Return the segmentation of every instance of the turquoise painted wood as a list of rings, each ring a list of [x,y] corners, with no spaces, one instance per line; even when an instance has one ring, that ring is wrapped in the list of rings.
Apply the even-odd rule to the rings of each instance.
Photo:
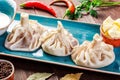
[[[15,4],[14,0],[0,0],[0,11],[1,13],[5,13],[7,15],[12,19],[16,12],[16,2]]]
[[[44,52],[43,51],[43,56],[37,57],[32,54],[36,52],[39,50],[37,50],[33,52],[23,52],[11,51],[5,48],[4,46],[4,42],[6,38],[6,37],[8,34],[8,33],[7,31],[4,35],[0,36],[0,52],[4,52],[6,55],[9,54],[9,56],[12,55],[26,58],[30,58],[29,59],[38,61],[50,63],[61,65],[72,67],[83,69],[95,71],[107,73],[120,75],[120,51],[119,47],[114,49],[116,57],[115,61],[110,65],[102,68],[94,69],[82,67],[80,67],[74,64],[73,61],[72,61],[70,56],[64,57],[58,57],[47,54]],[[83,23],[71,21],[58,19],[45,17],[41,16],[30,15],[30,19],[37,20],[39,23],[51,28],[56,28],[57,26],[57,21],[61,21],[63,24],[64,28],[68,30],[69,32],[73,34],[73,36],[77,38],[78,39],[80,44],[84,41],[87,40],[91,41],[93,39],[93,35],[96,33],[100,33],[99,28],[101,26],[94,24]],[[19,21],[20,19],[20,15],[18,12],[15,17],[15,20]]]

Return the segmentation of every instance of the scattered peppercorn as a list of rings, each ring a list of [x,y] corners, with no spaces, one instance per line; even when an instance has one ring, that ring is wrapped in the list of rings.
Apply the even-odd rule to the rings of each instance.
[[[11,64],[10,64],[6,62],[0,62],[0,79],[2,79],[10,75],[12,71],[12,67]]]

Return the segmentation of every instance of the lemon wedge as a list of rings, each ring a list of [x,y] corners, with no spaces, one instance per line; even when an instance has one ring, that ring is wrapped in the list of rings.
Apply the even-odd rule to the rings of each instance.
[[[113,20],[110,16],[108,17],[104,20],[102,27],[103,25],[102,29],[104,33],[106,32],[111,28],[112,28],[114,20]]]
[[[117,25],[120,29],[120,18],[116,20],[115,19],[114,24]]]
[[[120,37],[120,28],[118,26],[114,25],[113,26],[109,31],[108,29],[108,34],[111,38],[115,39],[119,39]]]

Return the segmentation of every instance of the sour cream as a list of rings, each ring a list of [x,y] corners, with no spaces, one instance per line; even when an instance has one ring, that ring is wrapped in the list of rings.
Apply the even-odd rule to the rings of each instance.
[[[0,12],[0,28],[3,28],[7,26],[10,22],[10,20],[9,16],[8,16],[5,14]]]

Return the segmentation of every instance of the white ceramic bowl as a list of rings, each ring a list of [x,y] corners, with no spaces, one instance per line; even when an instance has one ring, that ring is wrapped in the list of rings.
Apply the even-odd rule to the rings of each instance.
[[[16,14],[16,8],[17,10],[16,6],[16,2],[13,0],[0,0],[0,15],[2,13],[3,14],[4,14],[9,17],[9,22],[3,26],[0,25],[0,36],[6,32],[8,27],[12,22],[13,21]],[[1,22],[1,23],[5,23],[6,20],[4,20],[6,19],[2,20],[3,16],[0,16]]]

